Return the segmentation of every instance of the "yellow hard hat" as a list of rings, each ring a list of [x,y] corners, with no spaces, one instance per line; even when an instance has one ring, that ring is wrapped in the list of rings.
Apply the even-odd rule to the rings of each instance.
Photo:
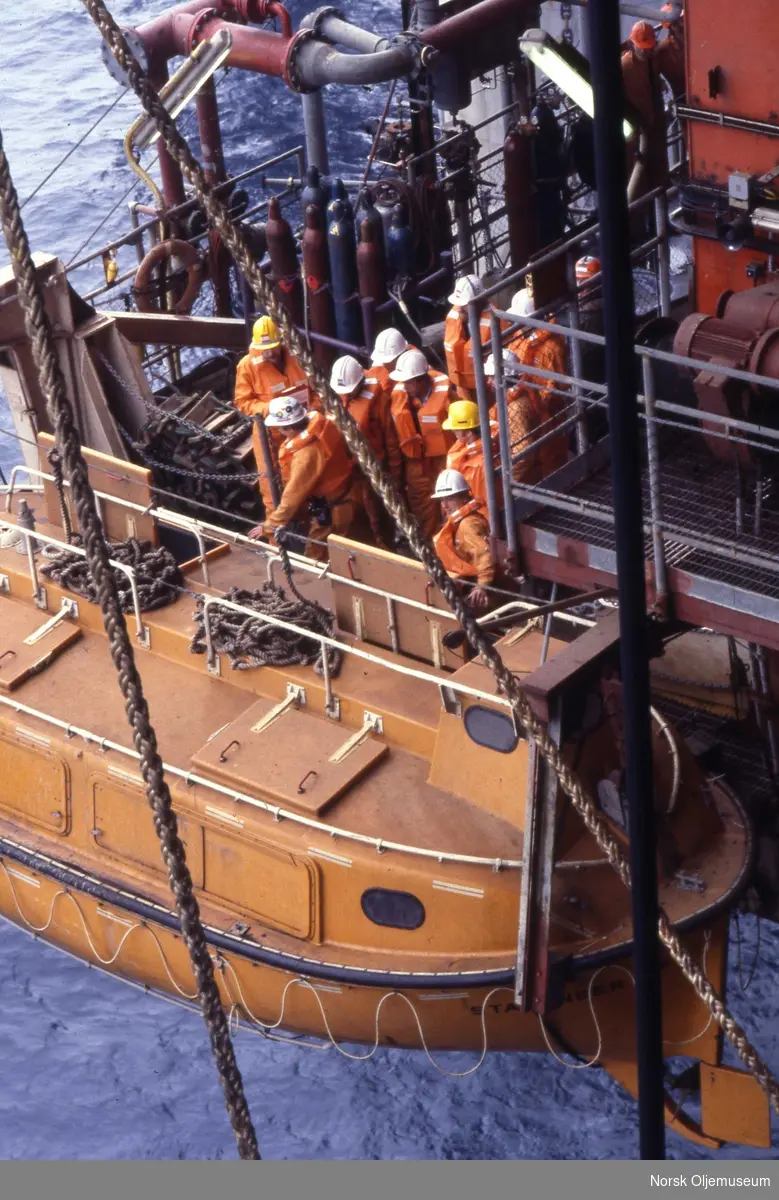
[[[474,401],[464,400],[453,401],[449,408],[447,417],[444,421],[442,426],[443,430],[467,430],[480,427],[478,408]]]
[[[265,315],[257,319],[254,324],[252,334],[252,348],[265,350],[275,348],[280,345],[279,331],[274,321],[269,316]]]

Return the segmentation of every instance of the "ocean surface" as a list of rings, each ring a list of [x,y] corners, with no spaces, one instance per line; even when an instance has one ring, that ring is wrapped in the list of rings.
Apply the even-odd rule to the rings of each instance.
[[[127,986],[0,922],[0,1158],[234,1158],[235,1147],[200,1016]],[[446,1078],[420,1053],[380,1050],[366,1062],[352,1061],[332,1047],[324,1051],[270,1041],[242,1029],[235,1042],[261,1149],[266,1158],[361,1158],[365,1159],[626,1158],[637,1154],[636,1105],[602,1070],[570,1070],[547,1056],[491,1054],[478,1071],[461,1079]],[[0,48],[0,124],[18,190],[26,198],[120,92],[99,60],[99,37],[78,0],[29,0],[6,14]],[[137,112],[135,99],[127,95],[23,211],[33,248],[70,261],[132,182],[120,141]],[[299,100],[277,82],[231,72],[219,89],[229,168],[235,172],[300,140]],[[741,990],[734,942],[729,993],[734,1010],[772,1069],[779,1073],[779,1023],[776,1018],[779,929],[763,924],[759,945],[754,919],[742,920],[743,984],[758,953],[749,990]],[[333,91],[326,101],[331,118],[330,160],[334,171],[354,172],[369,144],[361,122],[380,111],[386,90]],[[343,6],[356,23],[389,32],[396,27],[395,5],[353,0]],[[158,0],[113,0],[112,10],[122,22],[136,23],[164,7]],[[126,231],[125,203],[106,221],[92,248]],[[669,1157],[706,1158],[705,1152],[670,1132]],[[100,265],[74,274],[74,284],[83,294],[103,279]],[[478,1056],[447,1053],[437,1060],[448,1071],[466,1071]],[[0,433],[0,463],[5,469],[20,459],[13,440]],[[760,1152],[733,1146],[713,1158],[759,1158]],[[0,427],[8,429],[9,418],[0,397]],[[292,4],[293,21],[305,7]]]

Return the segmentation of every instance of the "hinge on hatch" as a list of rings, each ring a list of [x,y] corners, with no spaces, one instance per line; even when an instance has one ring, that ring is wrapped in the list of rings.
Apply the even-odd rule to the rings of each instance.
[[[305,705],[306,701],[305,689],[299,685],[287,683],[287,697],[275,705],[257,723],[251,727],[251,732],[260,733],[265,730],[288,710],[294,707]]]
[[[62,598],[60,611],[47,620],[24,639],[24,645],[34,645],[68,617],[78,618],[78,607],[76,601],[66,598]]]
[[[348,738],[329,758],[329,763],[340,764],[354,750],[361,744],[373,733],[381,735],[383,731],[383,720],[381,716],[364,710],[364,721],[362,727]]]

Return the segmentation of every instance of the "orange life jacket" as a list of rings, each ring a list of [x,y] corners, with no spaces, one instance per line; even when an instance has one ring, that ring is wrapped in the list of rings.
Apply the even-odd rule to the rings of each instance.
[[[311,494],[324,499],[332,503],[342,498],[348,489],[354,468],[345,443],[333,420],[319,412],[309,412],[307,429],[284,442],[278,453],[280,471],[283,479],[289,479],[290,462],[295,453],[315,440],[319,442],[325,458],[325,466]]]
[[[480,438],[473,442],[456,441],[448,452],[446,466],[461,473],[468,483],[472,495],[486,503],[487,498],[486,481],[486,466],[482,442]],[[490,421],[493,460],[497,468],[496,444],[498,437],[497,422]],[[499,503],[502,497],[501,487],[497,484],[496,489]]]
[[[360,431],[366,438],[375,454],[381,459],[386,458],[383,417],[383,409],[386,405],[384,388],[380,378],[373,374],[365,376],[361,389],[354,397],[341,400],[355,421]]]
[[[481,500],[474,498],[453,513],[447,520],[439,532],[435,534],[433,540],[436,551],[447,573],[458,578],[475,578],[478,573],[476,565],[462,558],[458,552],[457,539],[457,531],[464,518],[476,513],[484,516],[485,506]]]
[[[401,451],[407,458],[438,458],[447,455],[453,436],[442,428],[444,420],[447,416],[450,402],[454,397],[451,381],[440,372],[430,369],[427,374],[431,384],[429,394],[421,405],[411,400],[404,384],[396,384],[392,394],[391,413],[398,435]]]
[[[296,360],[288,351],[283,350],[281,369],[269,361],[262,359],[259,352],[250,350],[248,355],[240,363],[237,375],[235,403],[238,408],[249,415],[258,414],[267,417],[270,401],[278,397],[292,385],[306,381],[305,373]]]
[[[473,361],[473,345],[469,333],[467,317],[461,319],[460,309],[452,308],[447,316],[444,329],[444,347],[449,377],[457,386],[472,390],[476,385]],[[489,308],[480,315],[480,340],[482,346],[489,344],[492,335]]]

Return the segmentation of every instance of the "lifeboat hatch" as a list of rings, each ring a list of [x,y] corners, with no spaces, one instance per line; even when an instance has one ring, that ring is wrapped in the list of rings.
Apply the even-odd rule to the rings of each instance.
[[[47,615],[37,608],[19,604],[6,597],[0,597],[0,690],[7,692],[13,691],[33,675],[42,671],[57,657],[81,637],[81,629],[68,621],[70,609],[63,609],[60,614]]]
[[[310,816],[319,816],[387,754],[388,746],[374,731],[375,726],[367,719],[358,736],[341,725],[307,713],[294,706],[293,695],[278,704],[265,700],[259,701],[223,729],[192,757],[193,768],[209,778],[284,807],[298,810]]]

